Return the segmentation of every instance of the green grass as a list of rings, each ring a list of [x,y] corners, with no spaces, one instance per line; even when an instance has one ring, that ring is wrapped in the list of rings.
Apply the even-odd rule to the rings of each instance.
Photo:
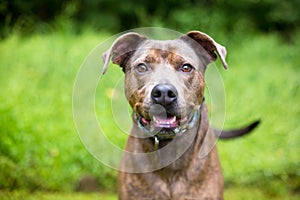
[[[72,113],[72,92],[76,75],[84,59],[92,49],[102,41],[108,38],[108,34],[87,32],[77,36],[57,32],[52,34],[44,35],[38,35],[22,38],[15,34],[0,42],[0,189],[0,199],[54,199],[105,199],[116,199],[115,195],[71,193],[79,179],[86,174],[95,176],[98,180],[102,190],[112,193],[116,193],[116,176],[117,172],[101,164],[88,153],[80,141],[74,125]],[[240,139],[228,141],[218,141],[218,148],[225,179],[226,190],[225,195],[226,199],[299,199],[300,185],[300,127],[299,123],[300,115],[300,82],[299,75],[300,71],[299,60],[300,49],[299,36],[293,46],[282,43],[275,35],[259,35],[239,41],[234,40],[227,45],[229,70],[225,72],[218,62],[218,67],[222,74],[227,96],[226,103],[227,108],[225,126],[227,128],[239,126],[258,118],[262,120],[261,125],[250,135]],[[102,86],[97,88],[96,97],[106,99],[100,105],[96,105],[97,115],[102,116],[101,121],[104,130],[110,130],[112,134],[106,136],[119,146],[125,145],[125,137],[110,117],[112,112],[108,109],[111,104],[110,98],[114,83],[122,74],[120,69],[112,66],[103,78]],[[26,191],[38,191],[32,193]],[[99,75],[101,69],[99,65]]]
[[[29,200],[92,200],[96,199],[107,200],[115,200],[117,199],[116,195],[105,193],[80,193],[60,192],[30,192],[23,190],[20,190],[11,192],[5,191],[0,192],[0,198],[3,200],[20,200],[24,199]]]
[[[22,199],[31,200],[92,200],[96,199],[107,200],[116,200],[118,199],[116,194],[104,193],[91,193],[57,192],[47,192],[41,191],[33,192],[29,192],[25,190],[15,190],[13,191],[0,191],[0,198],[3,200],[24,200]],[[225,190],[224,197],[225,199],[234,200],[257,200],[255,199],[263,200],[267,200],[271,199],[276,200],[294,200],[299,199],[299,195],[271,195],[267,193],[264,193],[264,191],[257,187],[234,186],[236,187],[228,188]]]
[[[76,37],[62,34],[38,35],[27,38],[19,38],[16,34],[1,42],[0,47],[1,56],[0,71],[0,127],[1,137],[0,148],[1,152],[0,161],[0,169],[6,171],[0,175],[0,187],[9,187],[54,190],[72,189],[79,178],[85,174],[94,174],[105,181],[101,183],[104,188],[108,185],[114,185],[109,177],[116,175],[111,170],[101,165],[86,151],[78,137],[73,121],[72,112],[72,97],[73,85],[77,71],[84,59],[91,49],[107,36],[103,35],[89,34]]]
[[[227,126],[237,126],[251,120],[260,118],[263,121],[256,131],[251,135],[241,139],[228,142],[221,142],[219,148],[225,175],[229,179],[237,179],[242,182],[246,181],[251,181],[255,182],[261,179],[268,179],[269,177],[280,176],[285,177],[292,173],[299,177],[300,173],[299,157],[300,149],[300,127],[299,123],[300,115],[300,84],[299,73],[300,71],[298,54],[300,53],[299,44],[295,44],[295,46],[283,44],[274,36],[263,36],[243,41],[241,47],[233,48],[231,53],[230,60],[233,69],[223,73],[224,80],[227,93],[227,111],[226,122]]]

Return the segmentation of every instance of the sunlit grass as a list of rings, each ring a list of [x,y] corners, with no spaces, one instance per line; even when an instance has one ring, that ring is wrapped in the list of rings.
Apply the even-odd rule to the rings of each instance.
[[[57,192],[30,192],[23,190],[19,190],[17,191],[11,191],[13,192],[5,191],[0,191],[0,196],[1,200],[25,200],[23,199],[30,200],[92,200],[96,199],[107,200],[117,200],[117,196],[112,194],[104,193],[77,193]]]

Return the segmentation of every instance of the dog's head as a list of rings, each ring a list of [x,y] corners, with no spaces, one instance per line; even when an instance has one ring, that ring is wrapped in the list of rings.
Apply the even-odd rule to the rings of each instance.
[[[214,41],[211,37],[198,31],[191,31],[175,40],[171,40],[161,41],[148,39],[144,36],[134,33],[128,33],[118,37],[109,50],[103,54],[104,65],[103,72],[104,74],[110,61],[122,67],[125,74],[125,94],[134,112],[134,120],[144,131],[163,139],[173,138],[177,134],[181,134],[193,126],[198,117],[198,112],[204,98],[204,90],[205,86],[204,79],[204,73],[207,65],[211,62],[216,60],[218,54],[226,70],[228,68],[225,59],[227,49]]]

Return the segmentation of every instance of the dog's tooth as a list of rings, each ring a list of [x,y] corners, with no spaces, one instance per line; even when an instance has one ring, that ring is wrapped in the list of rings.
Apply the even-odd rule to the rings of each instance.
[[[176,117],[175,115],[171,121],[171,123],[177,122],[176,121]]]
[[[154,122],[158,123],[159,122],[155,116],[153,116],[153,118]]]

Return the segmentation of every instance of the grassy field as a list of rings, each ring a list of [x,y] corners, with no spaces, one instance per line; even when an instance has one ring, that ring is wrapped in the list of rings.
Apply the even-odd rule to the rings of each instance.
[[[34,193],[22,190],[16,191],[0,191],[0,198],[3,200],[24,200],[22,199],[31,200],[92,200],[96,199],[105,200],[116,200],[118,199],[116,194],[102,193],[85,193],[63,192],[44,192],[38,191]],[[267,200],[271,199],[276,200],[296,200],[300,197],[296,195],[291,196],[285,195],[270,195],[265,193],[260,189],[256,187],[249,187],[241,186],[239,187],[237,186],[226,190],[224,196],[225,199],[234,200],[257,200],[255,199],[263,200]]]
[[[24,38],[14,35],[0,42],[0,189],[0,199],[116,199],[116,187],[116,171],[101,164],[89,154],[82,144],[74,126],[72,111],[72,94],[74,81],[81,64],[90,51],[98,44],[108,38],[108,34],[89,32],[76,36],[59,32],[46,35],[35,35]],[[218,64],[225,86],[227,98],[225,127],[230,128],[243,125],[255,119],[261,119],[262,123],[251,135],[235,140],[218,142],[218,148],[225,178],[225,199],[300,199],[300,127],[299,123],[300,115],[300,65],[299,55],[300,51],[300,37],[296,37],[295,44],[285,44],[275,35],[257,35],[240,39],[221,42],[228,48],[228,62],[230,69],[226,71]],[[98,91],[96,95],[108,100],[101,105],[96,105],[101,113],[109,116],[111,111],[104,106],[110,105],[110,93],[114,86],[110,83],[122,76],[121,69],[111,67],[104,80],[105,92]],[[105,193],[72,193],[80,178],[86,175],[90,175],[96,177],[99,183],[100,190]],[[104,123],[104,129],[112,130],[112,134],[107,137],[120,146],[124,145],[125,137],[119,135],[120,130],[108,118]]]

